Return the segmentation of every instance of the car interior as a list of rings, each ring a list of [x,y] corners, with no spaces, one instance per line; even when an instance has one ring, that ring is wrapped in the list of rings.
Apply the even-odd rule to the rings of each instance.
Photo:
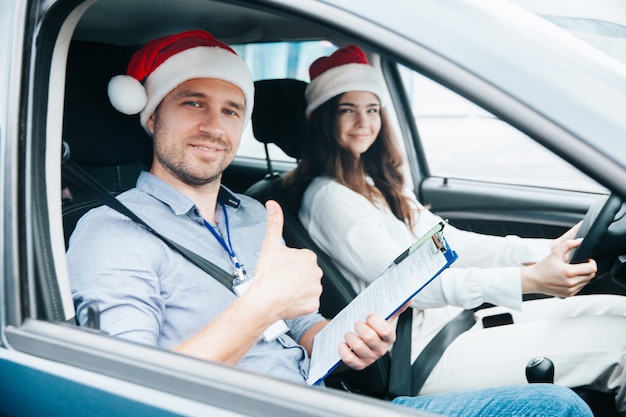
[[[114,196],[133,187],[140,172],[149,169],[153,143],[135,118],[123,115],[112,108],[105,93],[107,83],[113,76],[122,72],[129,58],[129,50],[111,45],[88,42],[77,42],[71,46],[68,61],[63,137],[71,160],[81,168],[91,181],[101,185]],[[307,83],[294,79],[259,80],[255,86],[255,108],[252,118],[252,125],[256,138],[263,143],[274,143],[297,160],[300,151],[298,141],[306,127],[304,89]],[[297,211],[285,210],[285,224],[284,237],[288,246],[313,249],[318,256],[318,261],[324,272],[322,298],[320,312],[327,317],[333,317],[356,296],[355,291],[343,277],[328,255],[315,244],[297,218]],[[66,246],[78,220],[91,209],[104,203],[89,187],[83,187],[71,173],[66,173],[63,181],[69,193],[63,202],[63,221]],[[353,373],[344,370],[339,378],[326,381],[328,386],[360,392],[364,377],[371,381],[366,384],[368,394],[383,397],[387,394],[389,356],[377,364],[353,377]],[[288,191],[281,186],[281,176],[274,171],[268,155],[268,173],[244,192],[262,202],[272,198],[286,208]],[[87,109],[84,104],[88,99],[94,104]],[[353,387],[349,387],[351,377],[355,381]],[[285,105],[290,114],[285,115]]]
[[[199,25],[226,42],[239,45],[278,41],[329,40],[338,45],[360,41],[324,27],[301,21],[293,16],[285,16],[214,1],[201,2],[185,1],[180,8],[173,8],[165,1],[148,1],[103,0],[94,4],[78,21],[68,50],[62,128],[64,156],[80,167],[89,180],[101,185],[113,196],[133,187],[140,172],[149,168],[152,154],[152,140],[141,127],[136,116],[126,116],[113,109],[106,94],[107,83],[115,75],[124,73],[130,56],[144,42],[158,35],[185,30]],[[273,198],[283,205],[285,215],[284,239],[288,246],[313,249],[324,272],[320,312],[331,318],[355,297],[355,292],[333,263],[330,256],[317,247],[298,220],[297,209],[288,204],[289,192],[281,182],[283,174],[294,167],[300,155],[299,140],[306,127],[304,91],[307,82],[287,76],[283,78],[260,79],[255,82],[255,106],[251,121],[254,138],[263,145],[265,156],[256,160],[238,158],[224,174],[223,183],[233,191],[249,195],[262,202]],[[449,179],[431,176],[420,153],[419,134],[405,139],[405,146],[411,146],[408,157],[417,194],[436,212],[458,227],[489,234],[552,237],[557,236],[582,217],[596,194],[583,195],[561,190],[544,200],[542,192],[535,196],[527,187],[495,185],[459,180],[450,191],[440,185]],[[380,398],[388,396],[390,360],[388,355],[361,373],[339,369],[326,382],[333,388]],[[104,203],[87,187],[82,187],[64,173],[60,181],[63,189],[62,206],[63,235],[66,248],[77,221],[89,210]],[[606,416],[612,415],[612,402],[606,395],[581,389],[580,395]],[[589,284],[584,293],[604,292],[626,294],[625,288],[608,279]],[[378,55],[374,47],[369,53],[392,78],[398,78],[392,58]],[[276,146],[293,160],[289,162],[273,159],[268,146]],[[409,126],[398,112],[400,131],[417,133],[415,126]],[[113,20],[106,11],[125,8],[125,16]],[[483,214],[485,207],[499,207],[489,219]],[[573,204],[567,208],[559,202],[562,196],[571,197]],[[523,207],[520,212],[509,210],[514,206]]]

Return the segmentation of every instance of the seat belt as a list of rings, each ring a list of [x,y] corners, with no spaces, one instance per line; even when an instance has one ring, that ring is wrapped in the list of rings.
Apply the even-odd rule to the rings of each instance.
[[[391,353],[389,397],[394,398],[398,396],[417,396],[433,369],[439,361],[445,350],[458,336],[472,327],[476,322],[474,315],[474,310],[464,310],[446,324],[420,353],[412,365],[410,361],[411,347],[412,318],[413,308],[408,308],[399,316],[396,331],[396,342]]]
[[[410,358],[411,352],[412,322],[413,308],[410,307],[401,313],[397,320],[396,331],[396,341],[391,352],[389,377],[388,392],[388,397],[392,399],[399,396],[409,396],[411,387],[411,365]]]
[[[65,180],[68,184],[76,187],[92,195],[100,202],[108,206],[131,219],[162,240],[171,248],[179,253],[226,287],[232,292],[232,282],[233,276],[211,262],[194,252],[162,235],[147,224],[132,211],[112,195],[99,183],[84,170],[70,159],[70,154],[68,145],[63,141],[62,172]]]
[[[464,310],[453,319],[446,324],[420,353],[411,367],[412,372],[410,396],[417,396],[426,381],[432,370],[439,361],[448,345],[454,341],[458,336],[471,328],[476,322],[473,310]]]

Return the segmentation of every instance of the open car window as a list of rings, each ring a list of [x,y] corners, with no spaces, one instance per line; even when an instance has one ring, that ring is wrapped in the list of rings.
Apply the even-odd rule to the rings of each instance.
[[[518,185],[536,186],[568,190],[595,192],[606,192],[602,186],[509,124],[450,90],[420,74],[400,65],[400,71],[413,113],[428,170],[431,176]]]

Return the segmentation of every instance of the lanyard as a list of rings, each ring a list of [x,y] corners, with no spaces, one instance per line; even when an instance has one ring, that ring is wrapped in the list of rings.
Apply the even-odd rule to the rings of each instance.
[[[237,256],[234,251],[231,241],[230,234],[228,216],[226,208],[223,202],[220,203],[224,216],[227,239],[226,242],[221,235],[210,223],[203,219],[204,224],[206,227],[225,250],[228,253],[235,268],[233,275],[233,286],[238,285],[247,279],[247,274],[243,266],[239,261]]]

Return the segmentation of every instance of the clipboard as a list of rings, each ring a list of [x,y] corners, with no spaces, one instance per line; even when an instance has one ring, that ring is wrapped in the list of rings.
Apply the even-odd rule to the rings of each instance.
[[[397,257],[381,275],[364,290],[347,306],[336,315],[313,339],[311,362],[307,381],[308,385],[318,385],[342,362],[336,349],[343,341],[346,333],[353,330],[355,322],[364,320],[371,312],[388,319],[456,260],[458,256],[449,246],[443,235],[444,222],[440,222]]]

